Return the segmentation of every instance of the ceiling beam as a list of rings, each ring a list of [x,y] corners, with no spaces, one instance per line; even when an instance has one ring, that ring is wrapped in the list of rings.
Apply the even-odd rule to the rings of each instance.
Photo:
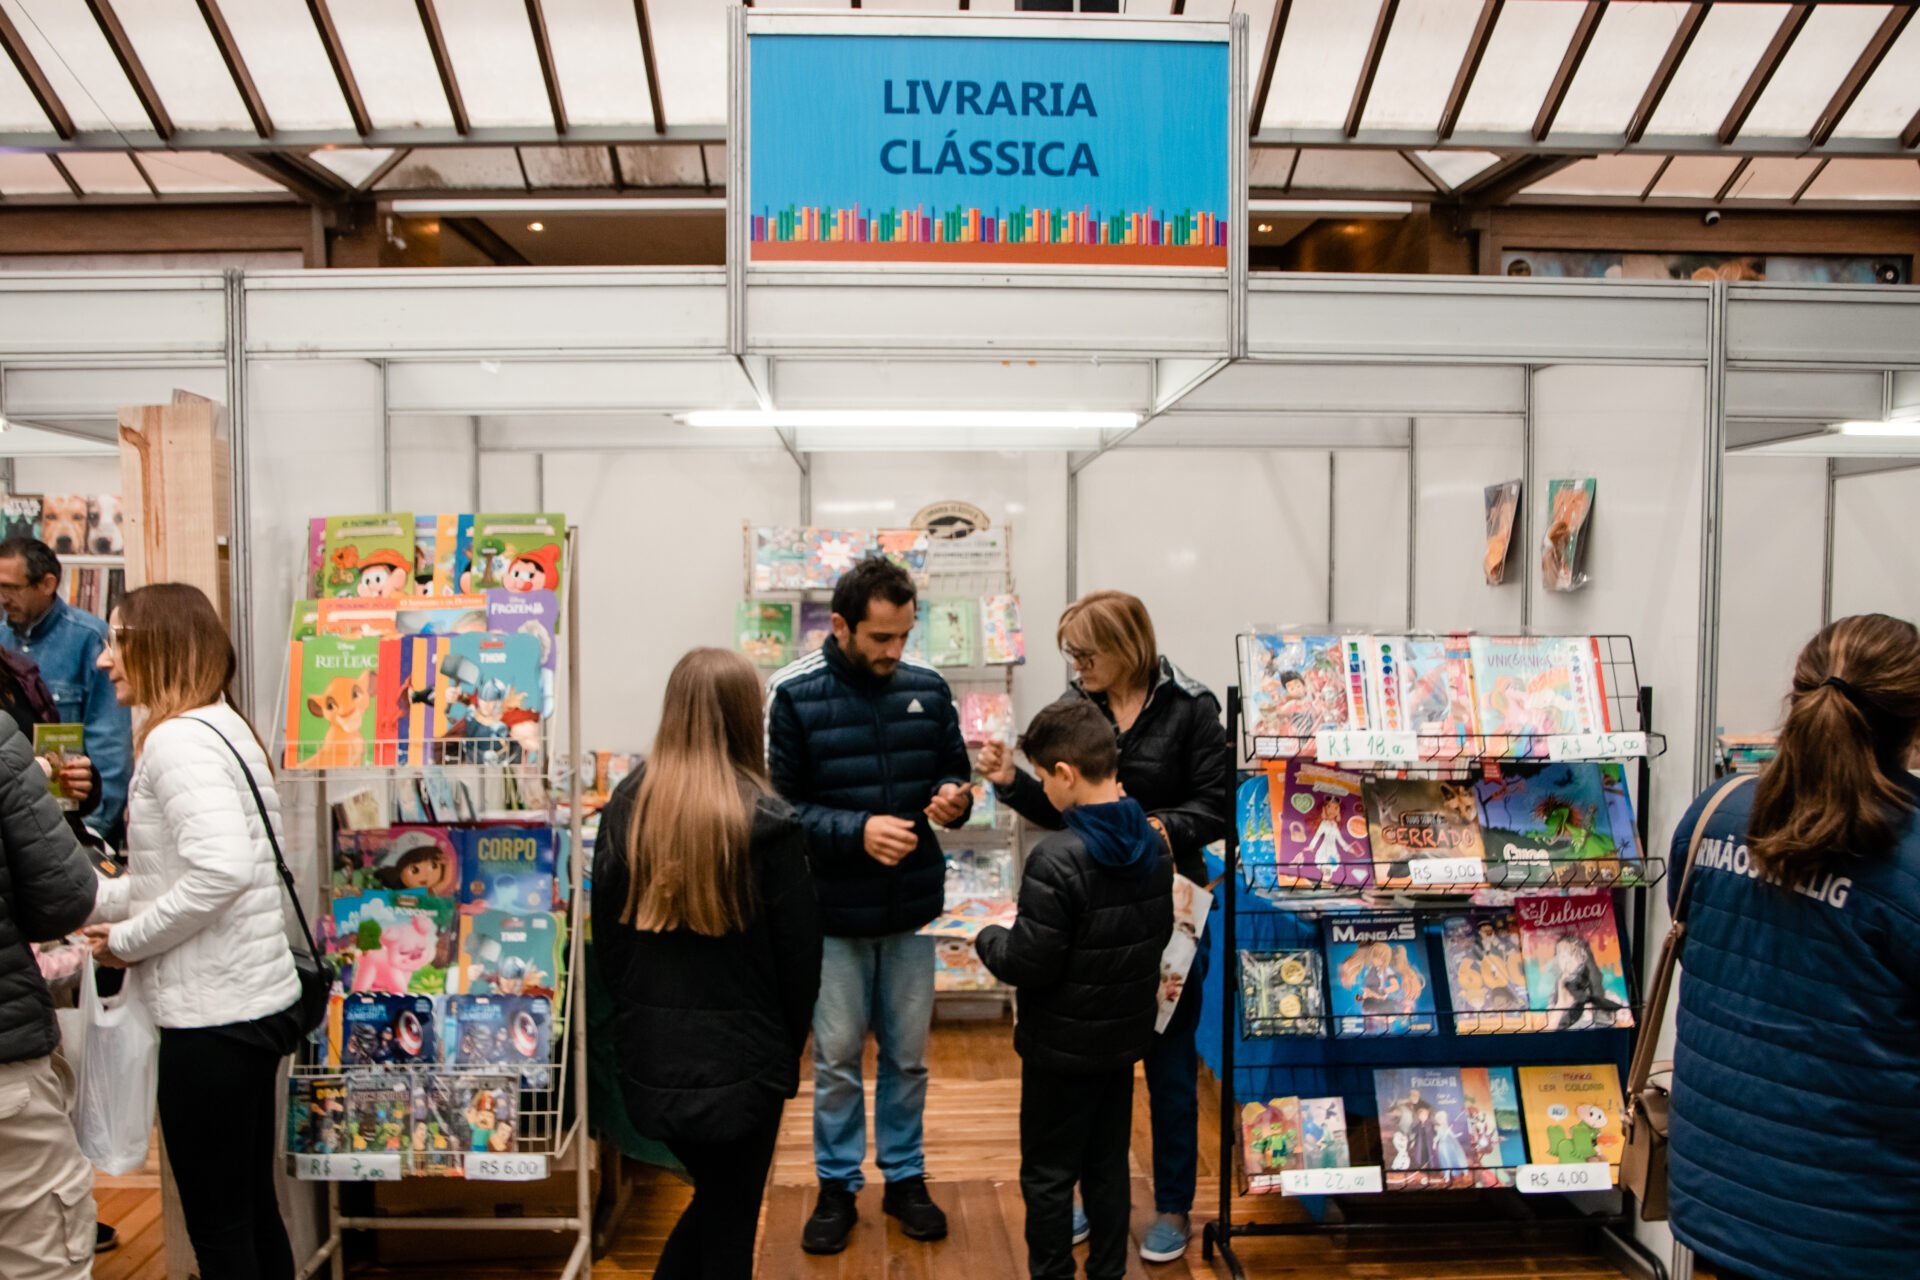
[[[1504,4],[1504,0],[1483,0],[1482,7],[1450,92],[1437,128],[1438,139],[1443,141],[1451,137],[1455,130],[1469,92],[1476,77]]]
[[[147,168],[141,161],[138,153],[129,152],[128,157],[157,201],[163,194],[153,180]]]
[[[1400,152],[1402,159],[1412,167],[1427,182],[1439,193],[1450,193],[1452,188],[1428,165],[1414,151]]]
[[[173,122],[123,26],[108,0],[86,0],[87,6],[103,36],[106,40],[156,133],[164,140],[171,138],[175,131]]]
[[[56,133],[63,140],[73,139],[77,132],[72,119],[4,8],[0,8],[0,44],[4,44],[8,55]]]
[[[1291,0],[1277,0],[1256,84],[1249,117],[1250,132],[1257,133],[1260,129],[1270,91],[1275,64],[1290,12]]]
[[[280,185],[307,204],[322,207],[339,204],[352,193],[327,175],[287,155],[271,152],[236,152],[229,155],[230,159]]]
[[[1509,157],[1470,179],[1455,190],[1456,196],[1463,201],[1479,206],[1503,204],[1530,186],[1586,157],[1568,155],[1524,154]]]
[[[1358,133],[1398,7],[1398,0],[1382,0],[1360,75],[1345,121],[1345,133],[1350,138]]]
[[[1737,97],[1716,136],[1723,146],[1732,144],[1814,10],[1810,2],[1791,6]]]
[[[1914,4],[1900,4],[1893,7],[1870,38],[1813,127],[1809,139],[1815,147],[1824,146],[1856,99],[1916,12]]]
[[[1626,139],[1632,144],[1640,141],[1691,47],[1707,15],[1708,7],[1705,3],[1691,3],[1683,11],[1673,36],[1628,124]]]
[[[355,194],[370,192],[412,153],[411,148],[394,148],[387,158],[363,179],[355,188]]]
[[[1830,162],[1830,157],[1820,159],[1819,163],[1795,192],[1788,203],[1798,205],[1807,192],[1816,182]]]
[[[526,0],[528,19],[555,129],[558,134],[566,134],[568,126],[562,91],[554,58],[548,26],[541,0]]]
[[[83,199],[87,194],[61,159],[57,153],[48,153],[47,157],[73,195],[77,199]]]
[[[416,5],[422,24],[454,123],[455,131],[464,137],[470,133],[470,122],[446,42],[444,32],[433,0],[416,0]]]
[[[217,0],[198,0],[199,7],[258,135],[264,139],[272,137],[274,130],[263,99],[246,65],[236,40],[221,11]]]
[[[1639,198],[1642,203],[1648,200],[1671,165],[1675,157],[1669,156],[1663,159],[1650,179],[1645,185]]]
[[[372,122],[326,0],[306,0],[308,8],[357,132],[363,138],[372,132]]]
[[[1899,140],[1901,146],[1909,150],[1920,144],[1920,111],[1918,111],[1901,132]]]
[[[1752,156],[1742,158],[1719,189],[1714,198],[1716,204],[1723,202],[1728,198],[1742,177],[1752,164]]]
[[[1533,126],[1532,135],[1537,142],[1546,140],[1606,10],[1602,0],[1588,0],[1549,88]]]
[[[531,266],[531,261],[478,217],[463,217],[441,216],[440,223],[442,229],[457,234],[498,266]]]
[[[651,30],[651,23],[646,0],[635,0],[636,15],[655,133],[665,134],[667,127],[655,48]],[[962,8],[967,7],[963,1]]]

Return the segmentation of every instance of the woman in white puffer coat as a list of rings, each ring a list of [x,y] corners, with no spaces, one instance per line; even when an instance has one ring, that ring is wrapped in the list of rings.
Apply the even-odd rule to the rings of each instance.
[[[202,1280],[291,1280],[294,1261],[274,1190],[278,1063],[299,1041],[299,982],[284,925],[284,895],[264,819],[279,812],[270,764],[255,732],[230,702],[236,657],[224,626],[206,596],[192,585],[162,584],[131,591],[112,613],[109,642],[100,659],[122,704],[141,709],[128,811],[128,875],[101,884],[90,937],[98,963],[131,967],[160,1033],[157,1111]],[[255,804],[236,751],[259,789],[266,815]]]

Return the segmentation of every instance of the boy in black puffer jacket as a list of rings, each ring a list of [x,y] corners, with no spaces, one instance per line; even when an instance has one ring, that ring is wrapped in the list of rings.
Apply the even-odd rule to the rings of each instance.
[[[1015,1045],[1023,1060],[1020,1130],[1029,1273],[1035,1280],[1072,1280],[1072,1197],[1075,1184],[1082,1186],[1090,1231],[1089,1280],[1116,1280],[1125,1273],[1130,1195],[1128,1162],[1134,1066],[1147,1052],[1154,1032],[1161,956],[1173,931],[1172,866],[1167,845],[1117,781],[1118,749],[1113,727],[1092,704],[1084,701],[1051,705],[1034,719],[1019,743],[1068,829],[1044,838],[1028,857],[1014,927],[989,926],[975,941],[981,960],[995,976],[1019,989]]]

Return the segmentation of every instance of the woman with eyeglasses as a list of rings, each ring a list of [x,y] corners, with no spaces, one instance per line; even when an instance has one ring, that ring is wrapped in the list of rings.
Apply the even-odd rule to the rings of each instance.
[[[1159,653],[1150,616],[1139,598],[1117,591],[1099,591],[1076,600],[1059,618],[1057,640],[1074,673],[1062,700],[1089,700],[1114,725],[1120,744],[1119,778],[1128,796],[1139,802],[1171,850],[1177,872],[1199,886],[1209,882],[1203,848],[1227,834],[1232,763],[1219,705],[1213,694]],[[1152,1129],[1156,1218],[1141,1242],[1140,1256],[1151,1263],[1181,1258],[1187,1248],[1198,1167],[1197,1051],[1194,1043],[1208,954],[1203,940],[1173,1018],[1145,1059]],[[1065,825],[1035,778],[1014,765],[1008,744],[995,742],[984,747],[979,766],[1001,801],[1043,829],[1058,830]],[[1085,1217],[1075,1206],[1075,1241],[1085,1237]]]

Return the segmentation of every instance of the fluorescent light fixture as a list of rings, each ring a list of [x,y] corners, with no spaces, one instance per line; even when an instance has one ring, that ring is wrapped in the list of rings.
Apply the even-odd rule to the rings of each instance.
[[[1358,216],[1375,215],[1401,216],[1412,213],[1414,206],[1411,202],[1325,199],[1271,199],[1249,201],[1249,210],[1255,214],[1305,214]]]
[[[1886,421],[1848,421],[1833,424],[1827,429],[1830,433],[1852,437],[1920,439],[1920,420],[1890,420]]]
[[[1920,457],[1920,419],[1844,421],[1811,428],[1802,432],[1755,440],[1750,443],[1730,446],[1729,451],[1745,455],[1837,458]]]
[[[889,410],[709,410],[688,412],[682,420],[696,428],[737,429],[785,429],[844,428],[936,430],[1035,430],[1064,429],[1122,431],[1137,427],[1141,416],[1133,412],[1082,411],[935,410],[903,409]]]
[[[726,205],[724,198],[555,198],[533,197],[524,199],[506,198],[423,198],[394,200],[391,207],[395,214],[408,216],[431,215],[534,215],[572,213],[657,213],[724,212]]]

